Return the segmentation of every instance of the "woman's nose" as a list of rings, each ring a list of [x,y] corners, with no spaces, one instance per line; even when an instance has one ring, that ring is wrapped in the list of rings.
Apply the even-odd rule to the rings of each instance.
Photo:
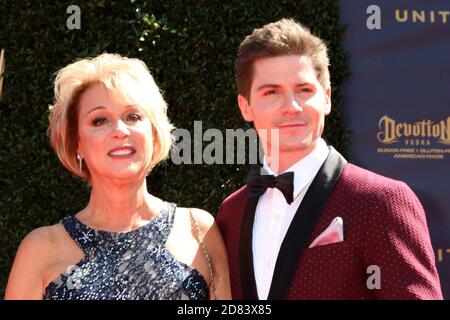
[[[118,120],[115,124],[113,130],[113,137],[117,139],[122,139],[129,136],[130,134],[129,128],[125,122],[121,120]]]

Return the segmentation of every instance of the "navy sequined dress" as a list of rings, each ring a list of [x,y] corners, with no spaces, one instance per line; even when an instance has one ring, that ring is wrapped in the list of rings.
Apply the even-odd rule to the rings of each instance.
[[[83,224],[74,216],[68,216],[62,220],[62,224],[68,233],[83,251],[85,256],[80,262],[68,268],[66,272],[50,283],[45,290],[44,299],[53,300],[67,300],[71,299],[84,300],[90,299],[107,300],[136,300],[143,299],[148,300],[157,299],[161,300],[182,299],[200,300],[208,298],[208,288],[204,279],[197,270],[175,259],[173,255],[166,249],[165,244],[172,228],[175,214],[178,211],[174,203],[166,203],[165,207],[158,216],[145,225],[135,230],[128,232],[109,232],[95,230]]]

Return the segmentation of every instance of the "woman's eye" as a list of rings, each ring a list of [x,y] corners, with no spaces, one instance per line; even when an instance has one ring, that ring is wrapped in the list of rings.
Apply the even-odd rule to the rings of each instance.
[[[130,121],[136,122],[141,120],[142,118],[142,116],[136,113],[132,113],[134,114],[130,114],[127,116],[127,120]]]
[[[94,120],[92,122],[94,126],[99,126],[105,124],[107,120],[105,119],[107,118],[101,117],[96,117],[98,118],[94,118]]]

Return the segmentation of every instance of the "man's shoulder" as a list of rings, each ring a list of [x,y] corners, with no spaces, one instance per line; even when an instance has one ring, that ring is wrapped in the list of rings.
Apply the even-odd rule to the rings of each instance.
[[[245,185],[240,188],[229,195],[224,199],[221,205],[222,207],[224,206],[240,204],[246,201],[247,197],[247,186]]]
[[[394,194],[414,193],[405,182],[388,177],[383,175],[358,166],[358,165],[347,163],[344,168],[341,174],[338,182],[342,185],[344,190],[360,194],[361,195],[367,195],[373,197],[385,198],[393,195]]]
[[[409,225],[415,221],[424,221],[425,217],[425,213],[422,205],[419,199],[412,189],[403,181],[393,179],[360,167],[352,164],[346,164],[337,183],[332,197],[333,202],[330,208],[345,208],[357,216],[364,217],[365,220],[370,221],[369,225],[373,228],[389,220],[387,229],[391,229],[397,226]],[[372,222],[377,220],[377,224]]]
[[[245,206],[247,198],[247,189],[246,184],[231,194],[222,202],[220,206],[219,211],[216,217],[216,220],[219,226],[223,229],[223,225],[228,221],[233,221],[237,218],[239,220],[242,214],[245,209]]]
[[[360,182],[364,181],[366,186],[373,187],[379,185],[385,186],[393,185],[404,184],[404,182],[383,175],[351,163],[347,163],[344,168],[342,172],[341,176],[345,181],[352,182],[352,181],[356,182]]]

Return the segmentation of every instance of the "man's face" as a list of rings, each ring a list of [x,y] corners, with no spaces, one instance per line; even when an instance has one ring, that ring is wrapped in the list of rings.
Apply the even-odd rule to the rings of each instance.
[[[331,88],[325,88],[319,83],[309,57],[294,55],[258,59],[254,64],[254,76],[250,93],[250,101],[239,94],[238,101],[242,116],[247,121],[253,123],[262,141],[266,156],[270,156],[270,150],[277,150],[279,157],[297,155],[301,159],[312,151],[324,128],[324,117],[329,114],[331,107]],[[271,137],[272,130],[277,130],[279,135],[279,149]],[[267,130],[265,135],[263,129]]]

